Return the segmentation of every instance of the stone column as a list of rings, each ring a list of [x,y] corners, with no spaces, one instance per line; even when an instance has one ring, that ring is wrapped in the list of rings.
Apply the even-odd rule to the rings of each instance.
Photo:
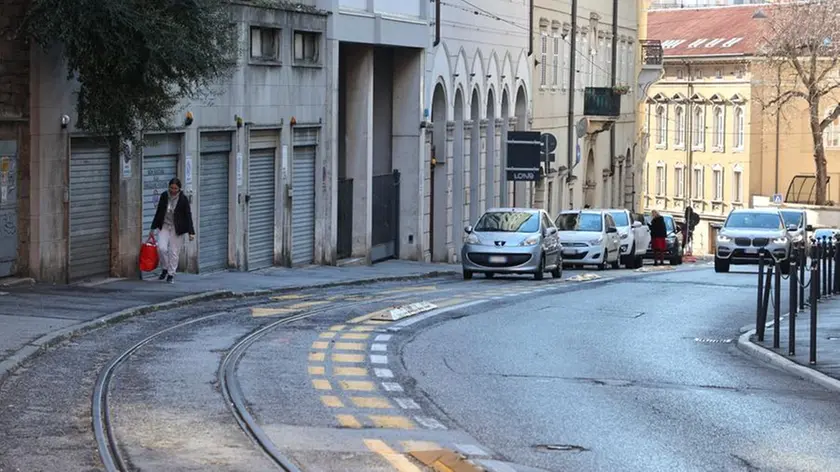
[[[486,159],[487,147],[487,137],[488,119],[482,119],[479,123],[479,137],[480,141],[479,148],[479,160],[480,166],[478,170],[479,174],[479,190],[478,195],[479,201],[478,203],[479,215],[483,213],[493,202],[486,202],[486,186],[490,184],[487,180],[486,169],[487,163]]]
[[[455,122],[449,120],[446,124],[446,163],[445,167],[446,175],[446,202],[445,206],[446,236],[446,253],[447,255],[446,262],[454,263],[455,247],[453,237],[456,228],[453,221],[453,197],[454,157],[454,140]]]
[[[434,137],[433,133],[426,131],[423,136],[423,158],[422,177],[423,181],[422,190],[422,216],[423,220],[422,237],[422,256],[420,260],[427,262],[431,262],[432,251],[431,244],[431,229],[432,208],[431,189],[431,162],[430,158],[432,150]]]
[[[527,192],[526,183],[516,183],[512,182],[508,185],[509,189],[508,189],[511,206],[523,207],[527,206],[526,201]],[[515,131],[519,121],[518,117],[509,117],[508,124],[508,131]]]
[[[474,125],[473,121],[464,121],[463,125],[464,127],[464,153],[463,157],[464,161],[464,186],[463,190],[464,194],[461,226],[465,227],[474,223],[471,220],[470,214],[471,198],[471,171],[471,153],[472,133]]]
[[[345,48],[347,65],[345,81],[347,85],[345,113],[346,117],[346,129],[343,138],[346,142],[346,167],[347,177],[353,179],[353,193],[352,256],[369,258],[372,244],[372,175],[373,153],[373,93],[374,61],[373,48],[366,46],[354,46]]]
[[[494,134],[495,144],[494,148],[495,154],[493,158],[494,168],[494,180],[493,184],[494,192],[493,191],[494,199],[493,206],[501,206],[502,199],[501,197],[503,190],[501,184],[502,180],[501,175],[503,171],[502,154],[502,147],[507,145],[502,138],[502,131],[504,123],[504,119],[496,118],[494,124]]]

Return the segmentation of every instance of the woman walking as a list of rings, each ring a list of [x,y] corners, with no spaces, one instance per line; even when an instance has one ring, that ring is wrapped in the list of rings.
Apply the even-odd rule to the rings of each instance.
[[[651,243],[651,247],[654,254],[654,265],[663,265],[665,252],[667,251],[667,229],[664,217],[661,216],[658,211],[654,210],[651,213],[651,220],[649,224],[652,239]]]
[[[158,280],[165,280],[169,283],[174,283],[174,276],[178,267],[179,253],[184,241],[184,235],[188,233],[190,241],[194,240],[195,234],[189,201],[181,192],[182,185],[180,179],[174,178],[169,181],[169,189],[161,195],[152,224],[151,230],[160,230],[157,243],[162,271]]]

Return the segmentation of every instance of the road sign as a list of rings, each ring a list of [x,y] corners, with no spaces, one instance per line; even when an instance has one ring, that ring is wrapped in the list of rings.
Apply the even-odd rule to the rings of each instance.
[[[552,134],[548,133],[543,133],[540,138],[542,145],[542,152],[545,154],[549,154],[555,151],[557,147],[557,141],[556,137]]]
[[[580,163],[581,161],[581,147],[579,142],[577,143],[576,144],[576,159],[575,163],[576,165]]]
[[[509,181],[532,181],[539,180],[540,171],[540,167],[542,159],[541,150],[542,146],[541,133],[529,131],[520,131],[516,132],[509,132],[507,142],[507,177]]]
[[[773,203],[778,205],[783,203],[784,199],[782,194],[776,193],[778,194],[774,194],[772,198]]]
[[[576,135],[579,139],[585,136],[588,128],[588,119],[585,117],[580,119],[577,123],[575,127]]]
[[[507,181],[538,181],[540,176],[540,170],[515,170],[507,169]]]

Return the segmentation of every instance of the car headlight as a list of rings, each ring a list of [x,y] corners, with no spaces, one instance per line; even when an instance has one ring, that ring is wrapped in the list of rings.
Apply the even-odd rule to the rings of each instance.
[[[728,243],[732,241],[732,238],[729,237],[725,235],[719,235],[718,237],[718,241],[724,243]]]
[[[600,245],[602,242],[602,238],[597,238],[599,239],[594,239],[589,241],[588,243],[591,245]]]
[[[481,244],[481,242],[477,235],[473,234],[469,234],[465,242],[468,244]]]
[[[621,239],[623,240],[628,238],[629,237],[629,233],[624,233],[626,234],[622,234],[620,238]]]
[[[772,241],[773,243],[774,244],[786,244],[788,240],[787,238],[783,237],[778,237],[780,238],[776,238]]]
[[[803,241],[804,237],[802,234],[799,234],[794,237],[790,240],[794,243],[798,243]]]
[[[532,236],[527,238],[520,243],[521,246],[533,246],[539,243],[539,237],[537,236]]]

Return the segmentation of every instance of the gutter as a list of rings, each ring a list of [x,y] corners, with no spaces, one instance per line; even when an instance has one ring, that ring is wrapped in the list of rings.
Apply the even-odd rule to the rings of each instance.
[[[578,0],[571,0],[571,26],[570,33],[572,37],[570,43],[571,47],[570,56],[569,100],[567,120],[567,149],[568,147],[567,164],[568,170],[567,183],[571,179],[575,156],[576,143],[575,128],[575,98],[576,94],[575,89],[576,85],[575,80],[576,76],[577,38],[577,30]]]
[[[618,32],[618,0],[613,0],[612,18],[612,36],[611,81],[611,86],[614,87],[617,85],[617,62]],[[615,173],[616,147],[617,135],[615,125],[610,128],[610,177],[613,177]],[[620,194],[621,184],[619,181],[619,192]],[[620,201],[619,206],[622,205]],[[621,97],[619,100],[623,100]]]

